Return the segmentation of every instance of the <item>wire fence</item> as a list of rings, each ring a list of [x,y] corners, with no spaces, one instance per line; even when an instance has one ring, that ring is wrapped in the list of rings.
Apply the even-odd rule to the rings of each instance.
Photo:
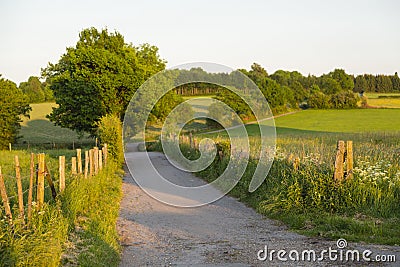
[[[83,153],[84,157],[84,161],[82,161],[82,149],[76,149],[76,157],[72,157],[66,165],[65,160],[65,156],[59,156],[59,163],[57,168],[52,161],[46,161],[43,153],[36,155],[32,152],[30,162],[29,175],[21,175],[21,169],[17,154],[14,159],[15,176],[8,174],[3,174],[0,165],[0,192],[3,204],[3,208],[6,216],[11,225],[13,221],[13,214],[10,205],[14,206],[18,204],[19,210],[18,216],[25,224],[25,207],[28,211],[27,220],[29,226],[34,195],[36,200],[36,210],[40,210],[44,203],[45,193],[51,190],[51,196],[54,200],[65,188],[65,181],[66,167],[68,167],[70,177],[79,176],[86,178],[96,175],[107,165],[108,155],[107,143],[101,149],[95,147]],[[24,183],[26,187],[27,181],[29,181],[29,187],[22,191]],[[17,181],[17,191],[14,184],[13,186],[10,181]],[[24,199],[28,200],[24,207]]]

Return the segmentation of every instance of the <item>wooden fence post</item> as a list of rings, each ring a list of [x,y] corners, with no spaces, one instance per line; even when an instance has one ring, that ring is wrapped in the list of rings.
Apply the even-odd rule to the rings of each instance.
[[[353,175],[353,142],[351,141],[347,141],[346,148],[346,178],[350,178],[351,179]]]
[[[31,218],[32,212],[32,203],[33,187],[33,183],[35,172],[35,154],[33,153],[31,153],[30,166],[30,178],[29,182],[28,201],[28,211],[27,209],[28,216],[27,214],[28,226],[29,226]]]
[[[19,212],[19,216],[24,222],[24,212],[23,195],[22,184],[21,180],[21,176],[19,160],[18,156],[15,156],[15,168],[16,176],[17,188],[18,196]]]
[[[89,151],[85,151],[85,164],[84,177],[87,178],[88,178],[89,164]]]
[[[97,151],[99,151],[98,147],[94,147],[93,150],[94,158],[93,156],[94,162],[94,174],[96,175],[98,174],[99,166],[99,156],[98,158],[99,152]]]
[[[57,194],[52,180],[50,171],[47,167],[46,162],[45,164],[45,177],[51,189],[52,193],[53,200],[54,199],[56,199]]]
[[[82,156],[81,149],[77,149],[77,165],[78,163],[77,170],[78,174],[82,174]]]
[[[45,154],[41,153],[43,154],[38,154],[38,172],[37,191],[37,201],[38,209],[39,209],[43,206],[44,200],[44,186],[45,166]]]
[[[193,147],[193,139],[192,132],[190,132],[189,135],[189,144],[192,149]]]
[[[10,223],[12,223],[12,215],[11,210],[9,204],[8,198],[4,181],[2,174],[1,167],[0,168],[0,191],[3,203],[5,209],[6,215],[7,216]]]
[[[104,158],[104,165],[107,166],[108,156],[108,145],[106,144],[104,144],[103,148],[104,152],[103,150]]]
[[[196,149],[197,147],[197,141],[194,137],[193,142],[193,148]]]
[[[71,162],[72,164],[71,169],[71,173],[74,175],[78,174],[77,173],[77,166],[76,157],[72,157]]]
[[[103,168],[103,163],[102,150],[98,150],[98,156],[99,170],[102,170]]]
[[[59,191],[62,192],[64,191],[65,187],[65,156],[59,156]]]
[[[89,151],[89,175],[90,177],[93,176],[94,170],[94,151],[95,150],[91,149]]]
[[[344,141],[340,140],[341,141],[338,141],[336,157],[335,161],[334,180],[339,182],[343,180],[344,176],[344,171],[343,169],[344,165],[344,161],[345,145]]]

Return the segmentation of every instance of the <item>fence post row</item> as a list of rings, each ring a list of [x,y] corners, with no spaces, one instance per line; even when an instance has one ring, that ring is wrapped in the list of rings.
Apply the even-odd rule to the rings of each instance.
[[[44,203],[44,195],[45,191],[44,182],[45,177],[52,191],[52,196],[55,200],[57,194],[50,172],[45,162],[45,154],[41,153],[37,155],[38,159],[37,170],[35,168],[35,154],[31,152],[30,163],[30,168],[29,185],[27,205],[27,215],[28,227],[32,216],[32,211],[33,193],[35,174],[37,175],[37,188],[36,197],[38,210],[42,208]],[[91,176],[100,172],[107,164],[108,152],[106,143],[100,151],[98,147],[95,147],[89,151],[85,151],[85,162],[84,177],[87,178],[89,171]],[[20,164],[18,156],[14,156],[15,166],[15,171],[18,196],[18,203],[19,217],[25,222],[22,181]],[[7,218],[11,224],[12,222],[12,214],[2,172],[0,166],[0,193]],[[65,156],[59,156],[59,191],[62,192],[65,190]],[[72,174],[82,173],[82,162],[81,149],[77,149],[77,157],[72,157],[72,166],[71,170]]]

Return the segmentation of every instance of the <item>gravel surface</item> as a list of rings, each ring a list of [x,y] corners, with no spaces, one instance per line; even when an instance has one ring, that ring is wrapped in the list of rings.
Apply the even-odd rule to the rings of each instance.
[[[351,265],[364,266],[400,266],[400,247],[355,244],[349,243],[347,249],[370,250],[377,254],[387,255],[392,254],[396,255],[397,263],[382,265],[371,263],[361,262],[357,264],[353,262],[323,261],[279,261],[275,252],[273,261],[261,261],[257,259],[257,252],[267,246],[269,251],[284,249],[289,253],[290,250],[297,250],[301,253],[305,249],[314,250],[318,253],[327,248],[337,249],[336,241],[328,241],[315,238],[308,238],[289,231],[278,222],[266,218],[233,198],[226,196],[211,204],[195,208],[178,208],[164,204],[152,198],[139,188],[127,171],[124,178],[123,189],[124,196],[121,205],[120,215],[117,225],[123,247],[122,260],[120,266],[347,266]],[[162,153],[151,153],[152,161],[160,173],[168,175],[170,180],[180,180],[181,184],[196,186],[204,184],[202,180],[190,174],[175,169],[165,158]],[[131,145],[126,153],[126,157],[128,161],[140,162],[143,152],[137,152],[137,145]]]

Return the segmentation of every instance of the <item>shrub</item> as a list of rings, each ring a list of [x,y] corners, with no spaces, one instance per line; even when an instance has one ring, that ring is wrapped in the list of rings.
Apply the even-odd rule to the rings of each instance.
[[[106,115],[101,118],[97,125],[98,127],[98,135],[100,139],[101,143],[108,145],[108,151],[110,156],[115,160],[117,164],[122,164],[124,160],[123,150],[122,131],[122,126],[120,121],[118,117],[114,115]]]
[[[342,109],[356,108],[358,99],[352,91],[344,91],[340,92],[331,96],[331,100],[332,106],[333,108]]]
[[[307,102],[310,108],[325,109],[331,108],[331,106],[329,102],[329,96],[328,96],[323,93],[318,91],[311,94]]]

